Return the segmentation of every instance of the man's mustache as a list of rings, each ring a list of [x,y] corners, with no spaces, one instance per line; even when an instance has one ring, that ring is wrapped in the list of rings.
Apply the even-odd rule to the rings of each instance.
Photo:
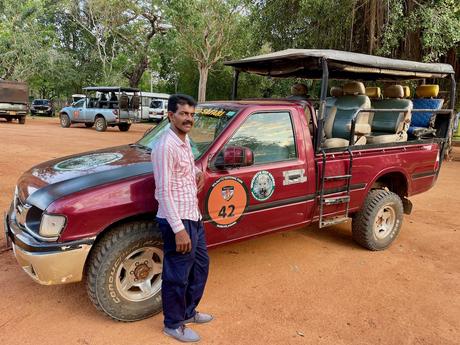
[[[185,121],[181,124],[184,125],[193,125],[193,121]]]

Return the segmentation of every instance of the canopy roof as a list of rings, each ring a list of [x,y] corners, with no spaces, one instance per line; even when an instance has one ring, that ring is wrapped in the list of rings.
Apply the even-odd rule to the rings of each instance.
[[[374,80],[397,79],[443,78],[454,73],[453,67],[449,64],[431,63],[423,63],[405,60],[401,60],[350,52],[326,49],[289,49],[281,51],[223,63],[244,72],[276,77],[296,77],[314,79],[320,79],[322,75],[321,62],[323,58],[328,61],[329,79],[359,79]]]
[[[136,88],[127,87],[115,86],[90,86],[88,87],[84,87],[83,90],[88,91],[110,92],[118,92],[116,91],[125,92],[139,92],[140,90]]]

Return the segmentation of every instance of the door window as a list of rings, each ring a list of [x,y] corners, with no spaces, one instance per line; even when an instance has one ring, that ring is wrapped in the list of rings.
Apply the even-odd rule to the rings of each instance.
[[[82,99],[80,100],[74,104],[74,107],[78,108],[82,108],[83,107],[86,100],[87,99]]]
[[[290,112],[276,112],[257,113],[250,115],[240,128],[236,132],[229,141],[226,146],[241,146],[250,148],[253,152],[254,156],[254,164],[258,164],[296,159],[297,155],[292,122]]]

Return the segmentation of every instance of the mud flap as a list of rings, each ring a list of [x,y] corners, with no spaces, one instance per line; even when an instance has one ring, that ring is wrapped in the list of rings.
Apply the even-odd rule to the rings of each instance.
[[[413,205],[412,204],[410,200],[406,198],[402,198],[403,208],[404,214],[410,215],[411,214]]]
[[[12,244],[11,240],[9,236],[8,225],[7,220],[7,216],[6,212],[4,212],[3,219],[4,230],[6,245],[5,250],[11,249],[12,248]]]

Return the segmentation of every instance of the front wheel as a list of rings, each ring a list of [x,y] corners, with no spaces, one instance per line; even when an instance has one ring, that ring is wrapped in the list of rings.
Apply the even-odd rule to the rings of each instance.
[[[94,123],[96,131],[97,131],[101,132],[106,131],[107,127],[107,123],[104,117],[102,116],[100,116],[95,119],[95,123]]]
[[[387,190],[380,189],[370,191],[365,201],[362,209],[354,216],[352,224],[352,230],[353,240],[365,248],[375,251],[385,249],[390,246],[400,232],[403,216],[403,206],[400,197],[396,194]]]
[[[18,120],[19,124],[25,124],[26,120],[26,115],[23,115],[19,117]]]
[[[123,132],[124,132],[128,131],[131,125],[132,124],[122,123],[120,124],[119,125],[119,130]]]
[[[152,222],[134,222],[121,225],[111,230],[97,243],[90,256],[87,268],[87,289],[89,297],[98,310],[116,320],[129,322],[144,319],[160,312],[162,308],[161,293],[161,277],[163,261],[163,252],[160,232],[156,224]]]
[[[64,113],[65,114],[61,114],[60,119],[60,121],[61,127],[66,128],[70,127],[71,123],[70,119],[68,115]]]

